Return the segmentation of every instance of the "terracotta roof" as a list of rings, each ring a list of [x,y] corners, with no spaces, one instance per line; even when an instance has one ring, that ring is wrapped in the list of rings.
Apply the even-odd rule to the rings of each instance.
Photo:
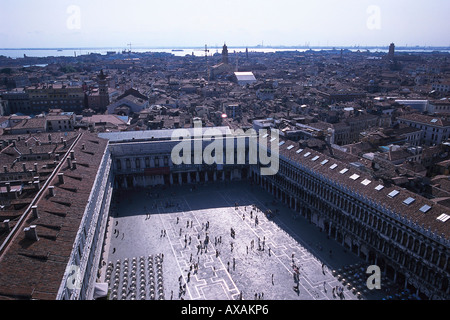
[[[11,218],[11,232],[12,236],[2,249],[0,257],[0,299],[55,299],[67,264],[73,247],[73,243],[86,207],[91,190],[102,158],[108,142],[90,133],[82,133],[67,144],[66,148],[59,144],[56,149],[64,153],[72,146],[75,153],[75,157],[78,164],[76,169],[69,169],[65,162],[61,166],[59,172],[64,174],[64,184],[59,184],[56,172],[54,176],[47,175],[53,179],[48,184],[55,186],[56,196],[48,197],[48,191],[44,190],[40,197],[35,199],[39,214],[39,218],[34,218],[31,212],[23,208],[19,210],[10,209],[7,213]],[[36,224],[39,241],[27,240],[22,229]],[[27,200],[30,204],[37,193],[24,195],[23,200]],[[3,235],[3,241],[6,230],[2,227],[0,231]],[[24,217],[19,225],[19,217]],[[84,143],[86,150],[81,150]],[[43,134],[46,138],[48,134]],[[17,230],[12,229],[17,226]]]
[[[279,147],[279,153],[286,158],[290,159],[331,180],[343,186],[364,197],[367,201],[371,200],[383,207],[388,208],[402,217],[416,224],[432,231],[436,231],[438,235],[444,234],[446,239],[450,239],[450,229],[447,224],[436,219],[444,213],[450,215],[449,208],[434,203],[430,200],[408,190],[395,186],[385,186],[379,191],[374,188],[383,184],[376,180],[369,174],[360,170],[353,166],[335,159],[322,153],[306,148],[299,147],[299,143],[293,143],[289,141],[285,141],[283,145]],[[393,190],[398,190],[400,193],[393,198],[388,196]],[[411,204],[407,205],[402,202],[409,198],[415,199]],[[430,209],[425,213],[421,211],[424,206],[430,206]],[[359,177],[355,180],[349,178],[355,174]],[[361,183],[366,180],[371,182],[366,185]],[[329,168],[335,164],[338,165],[333,169]],[[270,136],[267,142],[270,147]],[[324,160],[328,160],[327,164],[323,164]],[[292,144],[294,147],[287,150]],[[348,171],[341,171],[348,168]],[[300,153],[297,151],[303,149]],[[309,156],[305,157],[308,152]],[[280,142],[284,139],[280,138]],[[314,161],[315,157],[319,157]]]

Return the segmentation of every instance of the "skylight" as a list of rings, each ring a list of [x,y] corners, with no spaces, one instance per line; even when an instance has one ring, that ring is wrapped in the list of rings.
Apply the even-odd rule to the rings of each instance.
[[[319,159],[319,156],[316,156],[310,160],[315,161]]]
[[[285,144],[285,141],[281,141],[279,144],[279,146],[281,146]]]
[[[304,149],[300,149],[296,151],[297,154],[301,153]]]
[[[438,220],[443,221],[441,222],[446,222],[450,217],[450,216],[444,213],[440,215],[437,219]]]
[[[321,163],[321,165],[324,165],[330,161],[326,159],[327,160],[323,160]]]
[[[419,210],[424,213],[428,212],[431,208],[431,206],[427,205],[423,205],[425,206],[422,206]]]
[[[309,157],[307,156],[311,155],[311,152],[307,152],[304,156],[305,157]]]
[[[387,195],[391,198],[394,198],[396,196],[400,193],[398,190],[395,190],[391,192]]]
[[[330,166],[330,169],[333,170],[339,165],[336,164],[332,164],[334,165]]]
[[[407,205],[408,205],[412,204],[415,200],[414,198],[410,197],[409,197],[402,202]]]
[[[345,174],[349,169],[345,168],[340,171],[341,174]]]
[[[375,190],[379,191],[383,189],[384,187],[384,186],[380,184],[380,186],[379,184],[376,188],[375,186]]]
[[[356,174],[352,174],[354,175],[350,176],[350,179],[355,180],[357,180],[360,176]]]
[[[291,146],[287,147],[287,150],[290,150],[294,148],[294,145],[289,145]]]
[[[372,182],[370,180],[366,179],[364,180],[360,183],[366,186],[370,184]]]

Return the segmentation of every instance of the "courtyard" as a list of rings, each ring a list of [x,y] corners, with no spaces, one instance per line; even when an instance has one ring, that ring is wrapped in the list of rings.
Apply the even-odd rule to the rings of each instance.
[[[302,217],[278,202],[261,188],[245,181],[151,188],[116,192],[113,201],[105,243],[104,264],[101,270],[101,279],[109,283],[110,299],[221,300],[255,299],[274,300],[334,300],[381,299],[385,294],[378,290],[369,291],[363,287],[368,276],[364,272],[366,266],[362,260],[344,248]],[[349,277],[358,278],[360,287],[350,286],[337,275],[348,270]]]

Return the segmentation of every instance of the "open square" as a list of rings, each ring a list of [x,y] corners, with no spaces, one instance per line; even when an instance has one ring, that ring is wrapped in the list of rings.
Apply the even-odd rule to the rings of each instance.
[[[190,186],[158,188],[122,192],[115,196],[113,212],[110,218],[105,248],[108,262],[101,271],[109,283],[113,299],[159,299],[216,300],[258,299],[277,300],[311,300],[340,299],[332,288],[338,286],[343,289],[343,298],[348,299],[358,299],[353,286],[349,288],[332,274],[332,270],[360,263],[360,259],[343,248],[301,217],[295,217],[291,210],[275,201],[262,189],[247,182],[228,182]],[[267,210],[271,210],[274,216],[266,217]],[[161,267],[156,271],[156,263],[161,260]]]

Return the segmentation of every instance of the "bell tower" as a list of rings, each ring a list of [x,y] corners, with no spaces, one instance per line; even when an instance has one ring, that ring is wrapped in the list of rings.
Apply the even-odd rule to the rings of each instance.
[[[227,64],[229,63],[228,56],[228,50],[226,44],[224,44],[222,52],[222,63]]]
[[[110,103],[109,98],[108,85],[107,78],[102,69],[100,73],[97,78],[98,79],[99,93],[99,107],[102,108],[106,108]]]

